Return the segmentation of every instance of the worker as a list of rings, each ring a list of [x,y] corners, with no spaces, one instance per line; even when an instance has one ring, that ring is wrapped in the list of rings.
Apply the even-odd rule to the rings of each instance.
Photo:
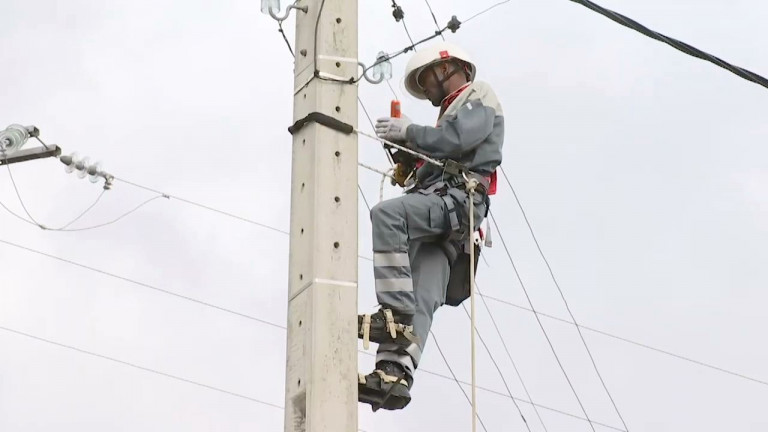
[[[371,209],[375,288],[380,308],[376,313],[358,315],[358,337],[378,344],[374,373],[359,376],[359,401],[371,404],[374,411],[380,409],[395,410],[404,408],[411,400],[410,390],[429,332],[435,311],[444,304],[458,305],[469,296],[469,247],[477,247],[474,240],[491,204],[487,195],[495,193],[495,170],[501,164],[504,127],[502,108],[494,92],[487,83],[475,81],[476,66],[464,50],[450,43],[441,42],[418,50],[406,64],[405,87],[410,94],[419,100],[427,100],[440,109],[436,126],[417,125],[405,116],[380,118],[376,124],[376,133],[381,138],[437,160],[450,160],[467,169],[466,175],[450,174],[445,168],[413,158],[401,150],[397,154],[396,181],[402,186],[413,165],[415,183],[400,197],[383,201]],[[474,198],[474,227],[469,227],[469,195],[465,184],[471,177],[479,181]]]

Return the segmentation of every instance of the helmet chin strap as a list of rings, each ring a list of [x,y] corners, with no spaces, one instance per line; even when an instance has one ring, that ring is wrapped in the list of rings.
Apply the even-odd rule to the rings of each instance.
[[[434,107],[439,107],[442,102],[450,93],[445,90],[445,85],[451,77],[463,69],[461,65],[455,62],[451,61],[453,63],[458,67],[453,68],[453,70],[441,79],[438,76],[435,67],[431,67],[430,70],[438,87],[439,91],[438,95],[439,97],[437,102],[431,101]]]

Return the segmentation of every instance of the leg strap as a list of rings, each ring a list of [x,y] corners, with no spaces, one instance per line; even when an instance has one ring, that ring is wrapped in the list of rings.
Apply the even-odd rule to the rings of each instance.
[[[383,309],[375,314],[383,315],[384,321],[384,325],[383,329],[380,327],[372,333],[372,316],[368,314],[358,316],[360,327],[358,331],[359,337],[363,338],[363,345],[364,349],[368,350],[371,341],[378,343],[387,342],[398,343],[398,333],[402,334],[402,337],[410,343],[418,344],[418,337],[413,332],[413,326],[395,322],[395,318],[391,309]],[[386,339],[391,336],[391,340]]]

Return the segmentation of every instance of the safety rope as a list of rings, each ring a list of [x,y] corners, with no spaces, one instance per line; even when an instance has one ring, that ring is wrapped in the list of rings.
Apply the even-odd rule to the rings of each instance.
[[[476,321],[475,292],[475,255],[474,232],[474,200],[475,190],[479,182],[473,178],[465,178],[467,182],[467,191],[469,195],[469,235],[470,263],[469,272],[470,276],[471,322],[471,365],[472,399],[472,431],[476,432],[477,409],[476,364],[476,350],[475,343]]]
[[[355,129],[354,132],[358,134],[380,142],[384,144],[403,151],[412,155],[424,161],[435,165],[439,167],[445,167],[444,163],[420,153],[403,146],[394,143],[373,135],[363,132],[359,130]]]

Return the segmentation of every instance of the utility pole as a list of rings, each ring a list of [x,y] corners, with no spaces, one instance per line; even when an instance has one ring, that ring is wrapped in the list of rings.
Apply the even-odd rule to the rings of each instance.
[[[288,316],[285,403],[285,432],[356,432],[358,423],[357,366],[357,292],[358,264],[357,137],[348,127],[357,128],[357,84],[329,81],[318,77],[346,79],[357,76],[358,0],[302,0],[296,5],[296,56],[294,74],[294,112],[291,204]],[[334,119],[346,125],[348,131],[342,132],[327,123]]]

